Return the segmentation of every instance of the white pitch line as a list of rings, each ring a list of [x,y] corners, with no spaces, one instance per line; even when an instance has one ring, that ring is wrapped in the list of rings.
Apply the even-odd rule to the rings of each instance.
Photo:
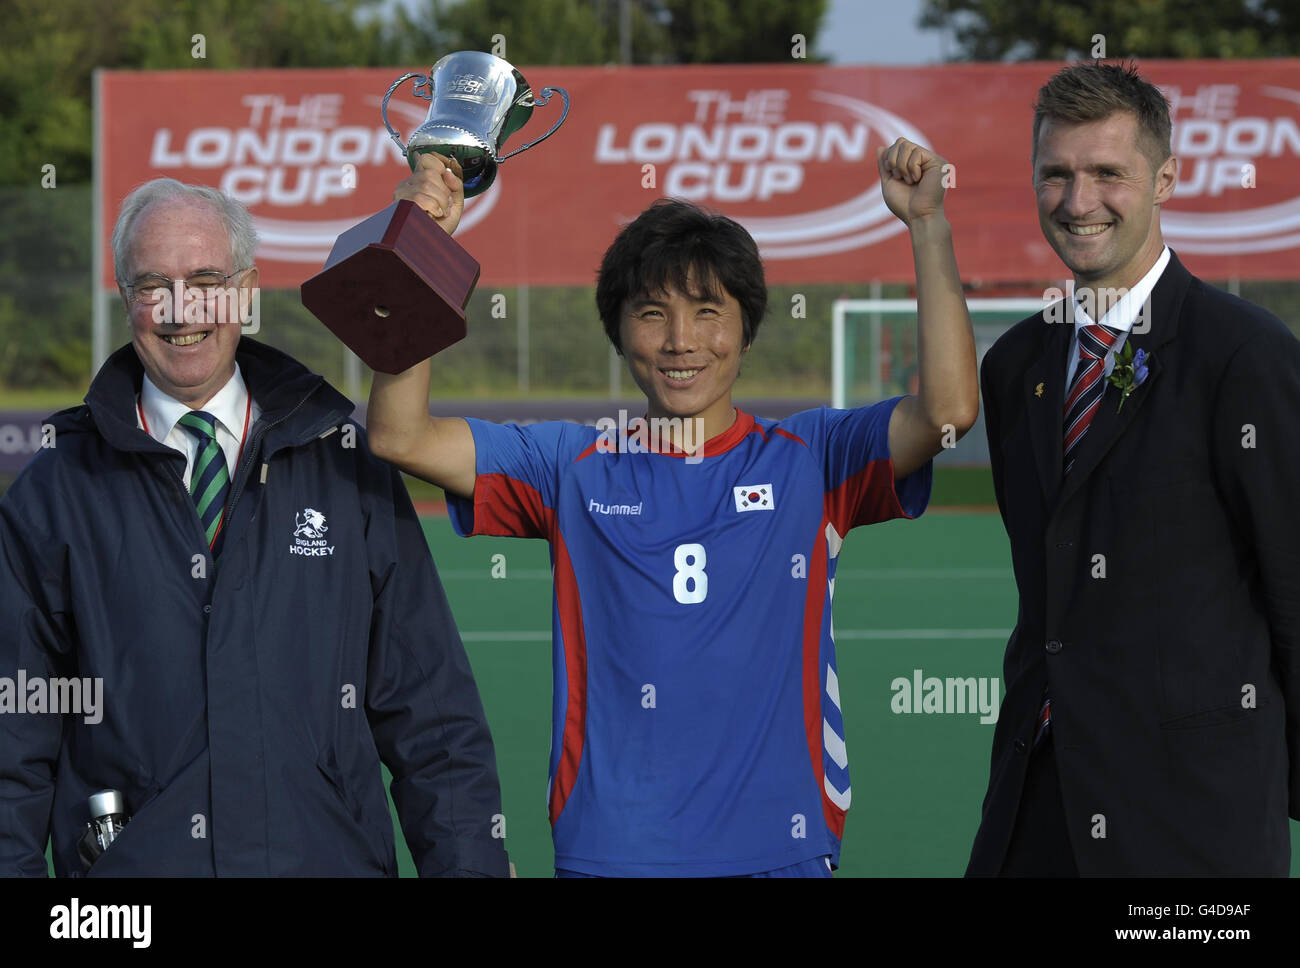
[[[879,568],[875,569],[841,569],[837,571],[836,579],[904,580],[933,579],[970,579],[1013,580],[1013,574],[1010,568]],[[551,581],[552,573],[548,570],[508,570],[505,579],[493,579],[491,575],[492,565],[486,565],[480,570],[462,569],[439,571],[440,578],[451,580],[506,580]]]
[[[845,640],[890,640],[899,639],[942,640],[949,639],[992,640],[1009,638],[1011,630],[1001,629],[933,629],[913,628],[911,629],[861,629],[833,630],[833,636],[836,641]]]
[[[837,580],[841,578],[868,578],[874,580],[886,579],[901,580],[946,578],[1012,579],[1013,571],[1009,568],[913,568],[839,569],[836,574]]]
[[[486,565],[480,570],[439,570],[439,578],[446,580],[487,580],[498,581],[521,580],[543,580],[548,582],[552,580],[552,573],[548,570],[508,570],[504,579],[494,579],[491,574],[492,565]]]
[[[478,642],[515,641],[530,642],[541,641],[550,642],[552,637],[551,632],[525,631],[491,631],[487,632],[461,632],[461,639],[466,642]]]
[[[1006,640],[1011,631],[1003,629],[936,629],[911,628],[907,629],[838,629],[834,631],[835,641],[852,640],[896,640],[901,639],[924,640]],[[551,641],[551,633],[538,631],[502,631],[461,632],[461,639],[467,642],[504,642],[517,641],[522,642]]]

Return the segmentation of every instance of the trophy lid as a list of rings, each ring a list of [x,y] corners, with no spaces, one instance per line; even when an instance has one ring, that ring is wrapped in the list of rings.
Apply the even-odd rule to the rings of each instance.
[[[125,804],[123,796],[119,791],[110,789],[92,794],[89,798],[89,807],[91,818],[98,818],[110,815],[121,815],[125,813]]]

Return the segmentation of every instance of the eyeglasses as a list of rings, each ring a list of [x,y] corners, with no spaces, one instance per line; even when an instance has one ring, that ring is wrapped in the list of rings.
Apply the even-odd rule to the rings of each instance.
[[[154,273],[146,275],[125,287],[130,303],[135,304],[142,302],[153,303],[174,293],[177,281],[162,275]],[[215,295],[226,286],[230,280],[252,268],[250,265],[225,275],[215,271],[200,272],[183,280],[183,294],[196,298],[205,298]]]

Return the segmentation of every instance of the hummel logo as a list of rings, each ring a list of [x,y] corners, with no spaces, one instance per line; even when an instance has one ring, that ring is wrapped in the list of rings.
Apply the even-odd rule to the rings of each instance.
[[[589,512],[593,514],[608,515],[641,515],[644,501],[635,505],[621,504],[603,504],[592,499],[589,502]]]

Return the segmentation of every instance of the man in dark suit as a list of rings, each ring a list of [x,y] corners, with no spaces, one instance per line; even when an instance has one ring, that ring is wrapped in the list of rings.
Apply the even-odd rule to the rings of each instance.
[[[1015,325],[986,353],[981,376],[996,497],[1011,544],[1020,609],[1004,662],[1006,696],[994,738],[989,785],[967,875],[1286,875],[1291,861],[1288,815],[1300,819],[1300,342],[1272,314],[1193,278],[1163,243],[1158,214],[1178,182],[1167,103],[1133,68],[1095,63],[1069,66],[1041,88],[1035,109],[1033,179],[1043,234],[1074,275],[1075,296]]]

